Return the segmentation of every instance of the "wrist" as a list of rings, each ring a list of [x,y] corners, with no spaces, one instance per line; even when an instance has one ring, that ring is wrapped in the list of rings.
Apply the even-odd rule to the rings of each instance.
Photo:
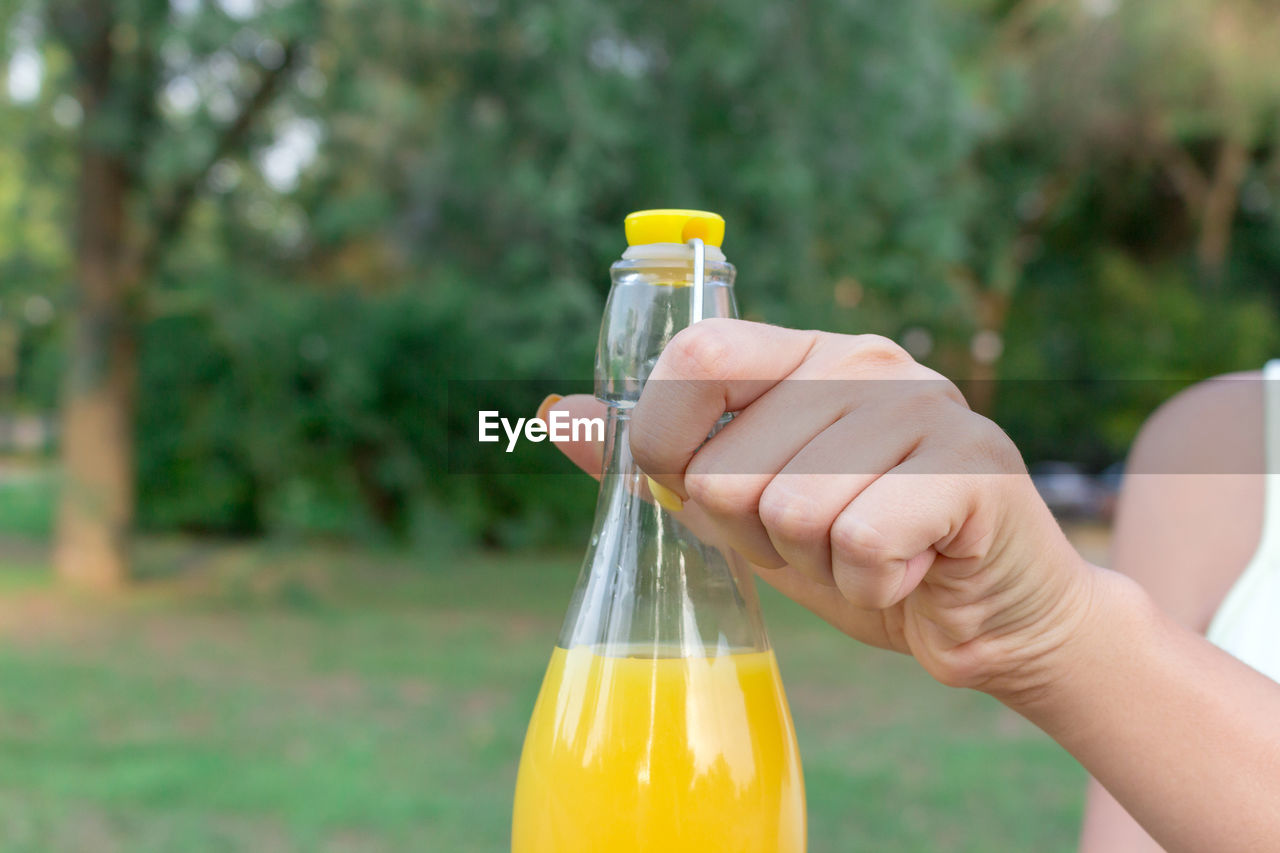
[[[1029,646],[1027,659],[1016,676],[989,692],[1001,702],[1055,736],[1088,718],[1077,713],[1081,702],[1087,702],[1098,672],[1117,656],[1150,638],[1159,621],[1159,611],[1138,583],[1121,574],[1097,567],[1080,558],[1073,568],[1069,593],[1063,596],[1046,628]]]

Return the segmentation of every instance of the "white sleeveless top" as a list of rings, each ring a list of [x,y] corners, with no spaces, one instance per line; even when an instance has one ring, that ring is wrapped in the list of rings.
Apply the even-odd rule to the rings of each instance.
[[[1267,363],[1264,370],[1264,422],[1266,473],[1263,524],[1258,549],[1218,609],[1207,631],[1207,638],[1216,645],[1274,680],[1280,681],[1280,358]]]

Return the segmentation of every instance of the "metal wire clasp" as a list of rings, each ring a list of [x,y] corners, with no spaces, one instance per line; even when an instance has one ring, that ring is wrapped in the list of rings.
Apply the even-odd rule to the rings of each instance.
[[[692,302],[690,325],[700,321],[704,318],[705,256],[705,248],[702,238],[693,238],[687,242],[693,248],[693,278],[691,298]]]

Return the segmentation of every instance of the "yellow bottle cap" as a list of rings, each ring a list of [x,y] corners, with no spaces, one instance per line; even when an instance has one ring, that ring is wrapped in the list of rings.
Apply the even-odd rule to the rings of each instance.
[[[656,243],[684,243],[695,238],[700,238],[706,246],[720,247],[724,236],[725,220],[718,214],[705,211],[673,209],[657,209],[633,212],[625,218],[625,229],[628,246],[635,246]]]

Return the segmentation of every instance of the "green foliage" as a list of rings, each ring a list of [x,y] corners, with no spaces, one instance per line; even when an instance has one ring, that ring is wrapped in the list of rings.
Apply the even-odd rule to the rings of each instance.
[[[480,473],[473,412],[498,406],[529,416],[541,400],[533,386],[496,384],[501,400],[484,384],[455,386],[477,397],[445,406],[449,380],[486,350],[458,320],[459,305],[415,287],[371,296],[352,290],[290,292],[263,282],[216,282],[223,289],[210,311],[162,318],[148,324],[143,341],[142,395],[138,421],[141,522],[146,528],[246,534],[266,531],[293,536],[423,539],[442,544],[483,538],[507,546],[553,538],[590,508],[589,480],[568,489],[579,501],[535,507],[546,477],[571,467],[550,450],[525,461],[523,478]]]
[[[682,17],[655,15],[648,4],[513,4],[424,15],[416,4],[393,4],[377,18],[338,11],[311,58],[326,84],[318,97],[292,95],[286,106],[323,124],[324,149],[293,192],[283,195],[245,169],[238,187],[207,200],[183,243],[171,249],[157,303],[194,301],[199,316],[156,319],[146,333],[139,459],[143,521],[151,527],[353,535],[439,530],[439,507],[447,506],[460,535],[503,544],[553,540],[590,514],[590,481],[555,489],[567,499],[547,504],[544,472],[568,470],[548,447],[517,476],[456,476],[476,465],[472,423],[452,421],[438,390],[446,378],[546,380],[491,389],[491,409],[527,416],[543,395],[588,378],[609,266],[622,249],[621,219],[629,209],[663,205],[707,206],[727,215],[731,258],[742,268],[741,299],[753,314],[795,324],[829,323],[835,282],[866,278],[873,295],[860,318],[846,311],[835,328],[892,330],[895,306],[924,303],[961,247],[948,205],[938,203],[965,148],[964,103],[950,77],[941,24],[914,0],[899,5],[827,3],[811,15],[722,6],[693,7]],[[159,361],[185,340],[190,354],[179,363]],[[403,41],[410,31],[420,33],[423,48]],[[283,244],[281,222],[296,223]],[[322,348],[318,361],[298,353]]]
[[[1009,378],[1001,384],[996,420],[1011,434],[1028,459],[1072,459],[1097,470],[1123,457],[1143,421],[1165,400],[1194,381],[1243,369],[1257,370],[1280,344],[1272,303],[1262,296],[1205,298],[1187,269],[1168,264],[1147,266],[1119,252],[1101,252],[1086,262],[1042,271],[1020,296],[1019,325],[1010,329],[1004,370]]]
[[[684,5],[657,15],[652,4],[500,4],[463,27],[475,48],[458,53],[451,68],[455,91],[439,113],[435,154],[401,183],[422,190],[439,214],[423,227],[418,245],[425,258],[457,257],[465,274],[482,279],[504,298],[484,311],[486,327],[505,339],[559,341],[568,333],[584,370],[610,263],[621,248],[620,221],[628,211],[647,207],[692,206],[718,210],[728,219],[727,251],[741,269],[740,297],[750,311],[779,322],[886,330],[892,310],[939,292],[942,272],[962,249],[949,193],[954,172],[969,145],[966,106],[950,70],[942,16],[921,0],[888,4],[825,1],[802,9],[760,3]],[[874,296],[859,316],[846,309],[832,316],[832,287],[847,278],[867,281]],[[546,362],[530,352],[531,374]],[[462,251],[461,246],[493,246],[492,252]]]
[[[191,178],[196,199],[138,300],[142,360],[138,429],[139,517],[147,528],[517,545],[562,538],[591,513],[590,486],[544,446],[499,473],[471,439],[478,405],[526,417],[542,397],[588,379],[599,317],[627,211],[650,206],[705,206],[727,216],[727,254],[739,267],[739,299],[749,317],[845,332],[929,332],[928,363],[955,378],[1134,380],[1067,395],[1004,384],[992,410],[1032,458],[1067,457],[1099,467],[1117,458],[1166,385],[1256,366],[1275,349],[1280,187],[1272,80],[1220,40],[1202,44],[1195,22],[1212,20],[1250,56],[1270,43],[1250,29],[1248,3],[1187,0],[1111,13],[1078,5],[820,0],[814,3],[452,2],[387,1],[377,8],[344,2],[259,4],[248,17],[217,4],[121,3],[122,43],[159,49],[153,76],[130,76],[113,118],[142,181],[130,213],[152,224]],[[20,317],[19,405],[48,410],[57,395],[72,249],[77,133],[64,12],[75,3],[60,0],[41,10],[5,10],[11,50],[39,48],[45,83],[32,102],[0,101],[0,123],[18,142],[0,150],[0,321]],[[293,69],[271,105],[203,172],[238,112],[286,46],[297,46]],[[1205,277],[1200,243],[1211,214],[1206,188],[1224,178],[1232,194],[1229,255],[1218,276]],[[998,332],[1005,347],[997,365],[978,363],[969,346],[978,329]],[[1248,142],[1246,169],[1235,185],[1219,151],[1233,138]],[[53,324],[28,322],[33,296],[54,306]],[[1167,49],[1188,60],[1165,76]],[[526,381],[453,387],[454,379]]]

